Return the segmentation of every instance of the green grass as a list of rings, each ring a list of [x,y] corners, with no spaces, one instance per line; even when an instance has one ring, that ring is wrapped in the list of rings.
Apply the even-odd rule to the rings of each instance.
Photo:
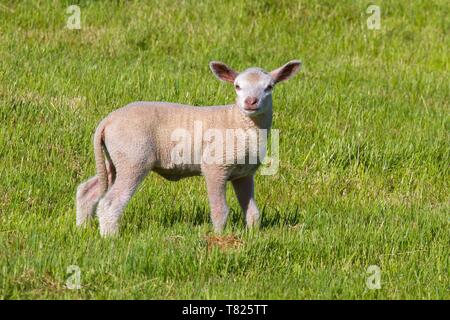
[[[201,1],[12,1],[0,3],[0,298],[143,299],[213,298],[284,299],[448,299],[450,295],[449,251],[450,246],[449,217],[450,208],[449,1],[376,1],[381,9],[381,30],[368,30],[366,9],[371,1],[253,1],[249,2]],[[238,69],[256,65],[271,70],[296,57],[305,63],[301,74],[274,90],[274,128],[280,129],[280,170],[276,176],[256,176],[257,201],[264,215],[260,232],[247,233],[234,194],[228,189],[231,210],[226,235],[234,235],[241,243],[237,247],[208,247],[208,238],[212,235],[204,183],[200,177],[172,183],[150,174],[126,209],[118,239],[101,239],[96,221],[83,231],[75,228],[75,187],[95,172],[91,140],[94,129],[103,116],[129,102],[139,100],[160,100],[202,105],[233,103],[233,88],[216,80],[207,67],[210,60],[221,60]],[[76,2],[81,8],[81,30],[67,30],[65,7]],[[367,269],[371,264],[381,267],[381,290],[370,290],[366,287]],[[65,287],[69,265],[80,266],[82,289],[70,290]]]

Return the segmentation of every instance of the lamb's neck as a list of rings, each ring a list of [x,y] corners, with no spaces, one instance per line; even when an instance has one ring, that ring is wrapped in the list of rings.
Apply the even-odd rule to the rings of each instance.
[[[267,108],[269,109],[265,112],[254,116],[250,116],[246,115],[241,111],[237,105],[233,105],[233,109],[236,114],[238,120],[243,123],[244,127],[249,128],[262,129],[266,129],[270,130],[272,125],[272,116],[273,118],[272,108]]]

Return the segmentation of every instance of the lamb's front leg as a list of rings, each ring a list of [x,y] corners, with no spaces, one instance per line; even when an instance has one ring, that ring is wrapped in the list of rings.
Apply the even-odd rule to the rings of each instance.
[[[237,197],[241,207],[246,217],[246,223],[248,228],[258,227],[260,222],[260,215],[254,197],[254,176],[247,176],[232,181],[233,186]]]
[[[222,172],[212,170],[204,173],[205,177],[209,201],[210,205],[211,215],[211,219],[216,233],[221,233],[225,226],[228,214],[229,209],[226,202],[226,184],[227,180]]]

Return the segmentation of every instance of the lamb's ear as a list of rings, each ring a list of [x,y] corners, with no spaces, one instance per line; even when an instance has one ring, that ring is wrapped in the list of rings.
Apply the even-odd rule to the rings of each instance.
[[[277,83],[288,79],[295,75],[300,70],[301,66],[301,62],[298,60],[292,60],[281,67],[270,72],[270,74],[274,80],[275,83]]]
[[[209,65],[211,70],[217,78],[223,81],[234,83],[234,81],[238,75],[238,72],[235,71],[222,62],[216,61],[211,61]]]

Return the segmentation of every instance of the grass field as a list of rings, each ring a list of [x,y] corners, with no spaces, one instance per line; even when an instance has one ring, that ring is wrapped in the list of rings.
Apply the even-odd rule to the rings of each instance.
[[[177,299],[182,298],[211,299],[449,299],[450,208],[449,1],[255,1],[243,2],[219,1],[0,1],[0,299]],[[263,215],[261,231],[247,232],[231,187],[227,195],[231,209],[227,230],[220,239],[213,236],[204,182],[200,177],[172,183],[152,174],[146,179],[126,209],[118,238],[101,239],[96,221],[83,231],[75,227],[75,192],[77,185],[95,173],[91,136],[99,121],[111,111],[135,100],[160,100],[202,105],[233,103],[233,88],[216,80],[207,66],[210,60],[221,60],[239,70],[255,65],[271,70],[296,57],[305,65],[299,76],[276,88],[274,95],[274,127],[280,130],[280,171],[274,176],[256,175],[256,196]],[[81,10],[81,30],[68,30],[66,7],[77,3]],[[381,8],[381,30],[368,30],[366,8],[373,3]],[[371,290],[366,286],[371,264],[381,269],[381,289]],[[76,273],[67,272],[71,264],[80,268],[81,290],[65,288]]]

